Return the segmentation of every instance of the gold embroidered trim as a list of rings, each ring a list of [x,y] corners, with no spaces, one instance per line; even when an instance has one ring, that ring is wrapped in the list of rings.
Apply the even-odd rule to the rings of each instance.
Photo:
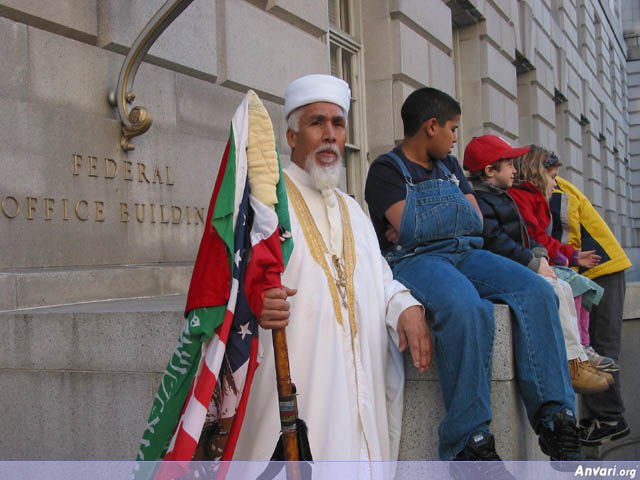
[[[293,181],[285,173],[285,185],[294,210],[302,228],[313,259],[320,265],[326,277],[331,294],[334,310],[338,323],[343,327],[343,319],[340,295],[333,275],[326,260],[326,256],[329,252],[304,199]],[[344,198],[336,193],[340,210],[343,233],[343,252],[346,274],[346,300],[352,339],[356,335],[357,329],[354,304],[355,300],[353,275],[355,267],[355,248],[349,213]]]

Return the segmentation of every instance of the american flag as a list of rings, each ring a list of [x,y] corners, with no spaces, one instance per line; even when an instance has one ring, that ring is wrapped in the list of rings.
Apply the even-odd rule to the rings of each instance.
[[[291,238],[281,244],[279,227],[289,230],[288,208],[282,172],[274,145],[270,179],[264,180],[264,176],[249,177],[252,166],[247,162],[249,117],[259,115],[269,116],[254,92],[249,92],[233,118],[230,137],[218,174],[207,216],[206,227],[195,264],[187,300],[185,326],[157,393],[139,451],[138,460],[160,460],[180,462],[162,462],[155,479],[168,479],[183,475],[195,453],[205,425],[221,425],[227,440],[218,452],[207,451],[208,455],[219,453],[221,461],[231,460],[238,439],[254,373],[259,363],[259,345],[256,313],[261,312],[263,293],[266,289],[281,286],[280,277],[292,248]],[[257,179],[272,185],[271,200],[265,203],[250,192],[251,181]]]
[[[179,424],[164,460],[177,460],[191,457],[196,447],[206,419],[218,421],[233,418],[233,422],[221,460],[231,460],[242,422],[254,372],[258,365],[258,351],[257,318],[250,308],[244,287],[245,274],[251,257],[251,244],[247,222],[252,213],[249,206],[248,184],[245,184],[243,196],[238,212],[234,234],[235,251],[233,257],[234,266],[229,299],[223,324],[216,330],[216,334],[203,349],[204,362]],[[219,393],[211,402],[216,386]],[[227,375],[223,374],[223,365],[228,366]]]

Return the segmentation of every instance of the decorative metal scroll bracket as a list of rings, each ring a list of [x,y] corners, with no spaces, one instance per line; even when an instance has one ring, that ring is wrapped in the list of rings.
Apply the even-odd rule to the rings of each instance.
[[[130,151],[136,148],[128,142],[131,138],[141,135],[149,129],[152,123],[152,117],[148,110],[141,106],[136,106],[128,112],[128,104],[132,103],[135,98],[133,91],[133,85],[137,71],[146,54],[157,39],[172,22],[191,4],[194,0],[167,0],[164,4],[146,25],[136,39],[124,61],[120,72],[116,91],[110,92],[108,98],[110,104],[116,107],[121,120],[121,134],[120,146],[125,151]]]

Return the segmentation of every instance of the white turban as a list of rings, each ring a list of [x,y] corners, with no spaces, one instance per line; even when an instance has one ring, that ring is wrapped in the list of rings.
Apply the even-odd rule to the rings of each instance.
[[[341,107],[347,115],[349,110],[351,93],[349,86],[346,82],[334,76],[323,74],[311,74],[297,79],[290,83],[285,92],[285,103],[284,107],[285,117],[288,117],[291,112],[300,107],[315,102],[326,102],[333,103]]]

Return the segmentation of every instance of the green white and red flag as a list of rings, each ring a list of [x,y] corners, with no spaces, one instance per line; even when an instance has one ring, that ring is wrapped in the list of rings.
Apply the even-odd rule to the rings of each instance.
[[[291,231],[284,180],[268,114],[256,94],[250,90],[233,116],[229,139],[219,169],[190,285],[185,312],[186,321],[155,397],[138,453],[137,461],[163,461],[154,473],[155,479],[170,479],[183,475],[195,452],[207,415],[219,418],[234,418],[221,460],[231,460],[243,420],[253,376],[261,358],[257,324],[265,289],[281,286],[280,278],[294,245],[289,237],[281,242],[281,232]],[[256,165],[256,154],[262,162],[262,154],[255,149],[273,150],[271,166]],[[260,140],[265,136],[265,116],[273,145],[259,146]],[[266,188],[274,190],[265,194],[263,176],[272,186]],[[140,469],[133,475],[148,478]],[[223,366],[229,371],[231,375],[220,373]],[[214,390],[220,393],[212,404]]]

